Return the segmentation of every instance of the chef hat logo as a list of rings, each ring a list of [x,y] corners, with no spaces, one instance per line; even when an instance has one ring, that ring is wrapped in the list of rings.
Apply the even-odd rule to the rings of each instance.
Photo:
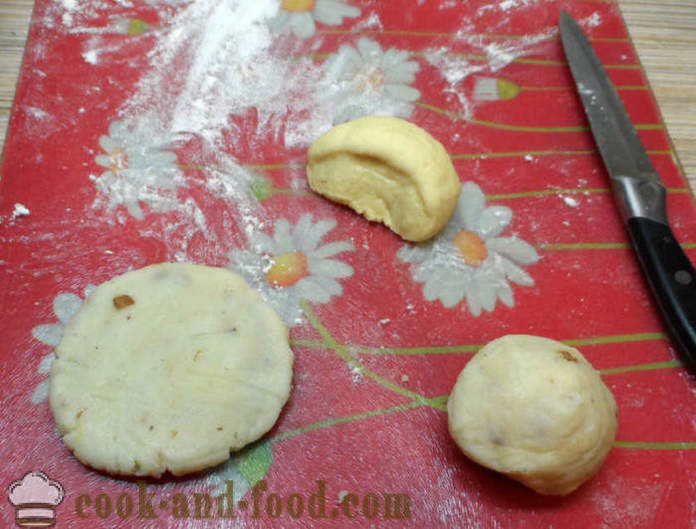
[[[62,501],[64,497],[63,487],[56,481],[49,479],[47,475],[39,471],[31,471],[22,478],[11,483],[8,489],[8,497],[10,502],[15,508],[15,522],[19,527],[28,528],[41,528],[55,526],[55,509]]]

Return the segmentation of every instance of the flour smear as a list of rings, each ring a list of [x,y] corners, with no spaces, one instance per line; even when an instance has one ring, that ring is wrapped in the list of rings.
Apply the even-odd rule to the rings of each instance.
[[[204,0],[194,2],[179,11],[163,30],[149,56],[152,69],[139,81],[137,93],[123,107],[122,114],[134,115],[146,108],[156,108],[163,120],[160,125],[174,140],[197,136],[207,145],[219,146],[222,131],[230,128],[230,116],[243,116],[254,108],[257,124],[256,131],[245,130],[244,133],[282,135],[281,139],[289,138],[294,132],[293,125],[312,108],[316,95],[311,87],[319,80],[320,69],[309,60],[293,57],[292,41],[281,39],[270,30],[268,22],[278,14],[279,4],[276,0],[256,0],[252,2],[237,0],[217,1]]]
[[[348,36],[323,60],[312,56],[325,39],[317,34],[308,42],[285,32],[276,33],[277,20],[289,17],[278,0],[147,0],[158,17],[143,35],[126,35],[131,20],[123,9],[137,5],[129,0],[53,0],[58,19],[68,33],[89,34],[80,53],[86,64],[102,67],[120,55],[119,44],[142,38],[152,44],[133,94],[123,103],[100,144],[105,153],[96,155],[105,172],[89,176],[100,193],[94,207],[116,210],[113,221],[124,222],[131,216],[143,221],[149,212],[176,212],[189,230],[172,241],[178,255],[184,254],[188,243],[198,231],[224,246],[208,216],[215,201],[225,200],[245,235],[264,225],[263,208],[250,192],[250,185],[256,178],[245,164],[263,164],[271,143],[286,155],[275,156],[274,163],[302,152],[321,134],[335,124],[339,107],[352,119],[360,112],[410,116],[411,103],[422,95],[412,85],[423,61],[435,67],[447,82],[445,90],[451,97],[455,111],[466,119],[473,117],[476,104],[496,97],[496,72],[557,35],[555,26],[515,39],[492,39],[479,32],[483,15],[490,18],[488,11],[498,12],[498,24],[505,24],[519,10],[529,9],[546,0],[504,0],[484,5],[468,17],[463,17],[453,40],[476,50],[482,59],[471,60],[451,52],[450,46],[424,50],[423,58],[416,61],[415,50],[381,47],[380,43],[365,37],[360,33],[384,28],[378,14],[363,7],[353,26],[356,35]],[[480,83],[479,102],[464,81],[479,73],[490,77]],[[388,84],[384,90],[359,91],[380,80]],[[601,23],[596,12],[582,23],[589,27]],[[203,190],[195,199],[180,192],[184,188]],[[115,27],[123,34],[122,41],[113,38]],[[441,8],[457,7],[452,2],[442,1]],[[194,177],[187,169],[191,166],[200,169]],[[342,24],[338,9],[331,17]]]

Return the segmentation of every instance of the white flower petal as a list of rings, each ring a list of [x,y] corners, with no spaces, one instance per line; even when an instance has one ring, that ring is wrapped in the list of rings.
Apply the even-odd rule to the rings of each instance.
[[[496,291],[495,284],[489,283],[479,283],[478,288],[478,299],[483,309],[489,312],[493,311],[495,307],[497,299],[497,295]]]
[[[469,309],[473,316],[477,317],[481,315],[482,310],[478,289],[473,283],[468,286],[466,297],[467,297],[467,305]]]
[[[265,253],[274,254],[279,253],[277,250],[275,241],[267,233],[260,231],[256,231],[250,234],[249,239],[250,246],[256,253]]]
[[[409,61],[398,66],[390,69],[385,68],[385,78],[387,83],[392,84],[411,85],[415,80],[416,76],[416,72],[418,72],[419,68],[417,63]]]
[[[279,10],[276,16],[268,21],[268,25],[271,29],[273,31],[277,33],[282,33],[289,30],[289,25],[291,14],[289,11]]]
[[[110,171],[106,171],[101,174],[95,182],[97,186],[102,189],[105,188],[109,188],[116,184],[116,176]]]
[[[425,282],[423,289],[423,296],[426,301],[434,301],[441,298],[444,294],[449,286],[444,283],[439,281],[434,280],[430,280]]]
[[[63,325],[67,323],[82,305],[83,301],[79,296],[71,293],[59,293],[54,299],[53,306],[54,312]]]
[[[272,288],[266,281],[257,283],[257,286],[263,298],[279,313],[286,324],[293,327],[302,321],[302,311],[299,305],[299,298],[295,286],[288,288]]]
[[[307,254],[311,257],[317,259],[324,259],[346,251],[354,251],[354,245],[346,241],[337,241],[335,242],[328,243]]]
[[[457,207],[459,215],[464,225],[467,229],[472,230],[483,211],[485,206],[485,196],[477,184],[471,182],[465,182],[462,186],[459,203]]]
[[[280,314],[286,324],[290,327],[294,327],[304,322],[304,314],[300,305],[299,304],[299,300],[297,296],[292,296],[283,299],[282,301],[276,309]]]
[[[534,279],[526,272],[511,261],[503,257],[501,260],[502,266],[506,277],[514,283],[525,286],[534,286]]]
[[[503,206],[486,207],[471,228],[478,233],[484,240],[488,240],[489,238],[496,237],[508,226],[512,218],[512,212],[510,208]]]
[[[326,291],[332,296],[337,296],[343,294],[343,289],[340,283],[332,278],[319,276],[312,276],[312,280],[322,286],[322,288]]]
[[[487,248],[500,254],[519,264],[533,264],[539,260],[539,256],[534,247],[525,241],[516,237],[506,237],[502,238],[495,238],[486,242]]]
[[[431,254],[433,246],[431,242],[425,245],[416,245],[406,244],[400,248],[396,256],[401,260],[408,263],[418,263],[427,259]]]
[[[364,61],[369,64],[378,64],[383,53],[380,45],[376,41],[363,37],[357,42],[357,48]]]
[[[129,213],[135,218],[139,220],[144,220],[144,214],[140,205],[137,200],[129,200],[124,203]]]
[[[452,283],[444,284],[440,290],[440,294],[439,298],[445,308],[452,308],[459,304],[465,296],[465,285],[462,281]]]
[[[101,136],[98,142],[101,148],[108,154],[112,153],[121,147],[120,143],[108,136]]]
[[[37,371],[41,374],[45,374],[49,373],[55,359],[55,353],[46,354],[42,359],[40,363]]]
[[[348,17],[353,18],[360,15],[360,9],[335,0],[317,0],[314,10],[314,16],[317,21],[329,25],[339,25],[343,23],[343,18]]]
[[[101,154],[102,155],[97,155],[95,158],[95,162],[99,165],[106,168],[110,168],[112,164],[112,159],[110,156]]]
[[[115,121],[110,124],[109,129],[109,136],[113,138],[121,138],[130,134],[128,127],[128,125],[124,119],[119,121]]]
[[[34,391],[31,396],[31,402],[34,404],[38,404],[46,400],[49,394],[50,388],[50,382],[48,378],[37,385]]]
[[[419,99],[421,94],[417,89],[405,85],[391,84],[387,84],[384,88],[387,93],[392,97],[400,100],[407,101],[411,102]]]
[[[331,83],[331,88],[335,90],[335,81],[345,81],[354,79],[358,71],[362,65],[363,61],[359,53],[351,46],[344,44],[339,47],[339,51],[330,56],[325,62],[323,67],[325,80]]]
[[[308,269],[312,275],[316,275],[333,278],[345,278],[353,275],[353,268],[349,265],[340,261],[331,259],[313,260],[313,259],[308,262]]]
[[[332,218],[319,220],[306,234],[303,240],[302,247],[298,249],[308,254],[309,253],[316,249],[322,238],[332,230],[336,225],[336,220]]]
[[[300,216],[298,221],[292,229],[293,246],[301,251],[307,251],[305,242],[308,236],[310,236],[313,227],[312,216],[310,213],[305,213]]]
[[[327,303],[331,297],[330,293],[325,290],[322,285],[315,281],[310,276],[301,279],[294,286],[298,294],[299,298],[316,303]]]
[[[290,225],[288,221],[284,218],[279,218],[275,225],[274,240],[276,244],[276,253],[279,254],[290,252],[296,250],[293,244]]]
[[[316,29],[314,20],[310,12],[303,12],[301,13],[292,13],[289,22],[292,32],[299,38],[307,38],[313,35]]]
[[[405,75],[409,75],[414,76],[420,69],[420,64],[416,61],[411,59],[411,52],[394,48],[391,48],[384,53],[382,65],[391,73],[398,71]]]
[[[514,297],[513,292],[508,283],[506,282],[498,286],[497,294],[502,303],[508,307],[512,308],[514,305]]]
[[[63,324],[57,323],[45,324],[37,326],[32,329],[32,334],[36,339],[49,346],[56,347],[62,338],[64,328]]]

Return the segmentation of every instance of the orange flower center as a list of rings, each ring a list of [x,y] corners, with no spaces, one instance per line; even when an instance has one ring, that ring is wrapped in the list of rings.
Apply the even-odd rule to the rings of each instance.
[[[128,168],[128,156],[124,149],[119,147],[113,151],[109,154],[111,163],[109,168],[113,174],[118,175],[120,171]]]
[[[488,254],[486,246],[484,242],[479,235],[472,231],[468,230],[460,230],[455,236],[453,242],[454,246],[458,249],[463,259],[467,265],[474,267],[478,267],[482,265]]]
[[[315,0],[281,0],[282,9],[287,11],[298,12],[305,12],[310,11],[314,8]]]
[[[272,261],[272,265],[266,276],[268,283],[277,287],[288,287],[293,285],[308,274],[307,256],[301,252],[295,251],[286,253],[273,257]]]
[[[386,78],[382,68],[371,68],[368,70],[363,70],[356,75],[356,78],[363,92],[370,92],[377,91],[383,88],[386,83]]]

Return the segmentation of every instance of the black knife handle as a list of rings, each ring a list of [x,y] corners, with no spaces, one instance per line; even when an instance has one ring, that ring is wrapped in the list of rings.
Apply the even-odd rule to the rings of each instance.
[[[630,237],[642,269],[664,319],[678,347],[685,366],[692,374],[696,375],[696,270],[682,249],[668,225],[651,219],[640,217],[633,217],[628,219],[627,225]]]

